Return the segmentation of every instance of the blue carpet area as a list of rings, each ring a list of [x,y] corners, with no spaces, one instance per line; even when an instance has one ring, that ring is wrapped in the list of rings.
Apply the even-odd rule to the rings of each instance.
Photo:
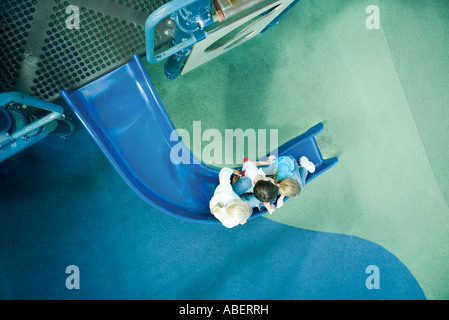
[[[0,299],[286,299],[426,299],[421,289],[405,266],[395,257],[380,246],[355,237],[304,230],[288,226],[260,217],[240,227],[231,230],[218,226],[195,224],[175,219],[159,212],[148,205],[130,190],[117,174],[83,127],[75,120],[78,130],[68,141],[51,136],[0,164]],[[80,268],[80,290],[68,290],[64,284],[68,275],[65,271],[70,264]],[[377,265],[380,271],[380,289],[367,289],[365,282],[369,275],[365,271],[368,265]]]

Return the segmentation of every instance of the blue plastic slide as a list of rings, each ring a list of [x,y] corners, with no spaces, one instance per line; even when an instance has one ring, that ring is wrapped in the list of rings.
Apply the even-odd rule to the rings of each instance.
[[[220,222],[209,212],[209,202],[218,183],[218,174],[220,169],[203,164],[192,164],[198,161],[190,153],[190,164],[173,164],[170,158],[171,149],[180,141],[171,141],[170,137],[175,129],[160,100],[139,57],[135,54],[131,61],[125,65],[75,91],[62,91],[62,96],[83,123],[98,145],[121,176],[134,191],[144,200],[161,211],[175,217],[193,222],[219,224]],[[288,154],[297,157],[304,155],[316,164],[316,172],[308,176],[308,182],[331,167],[337,162],[336,158],[324,160],[314,138],[323,128],[322,124],[318,124],[302,135],[281,146],[278,151],[279,156]],[[252,218],[259,216],[265,212],[255,211]]]

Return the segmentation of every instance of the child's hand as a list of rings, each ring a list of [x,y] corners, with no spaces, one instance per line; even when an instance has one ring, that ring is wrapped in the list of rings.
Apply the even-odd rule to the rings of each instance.
[[[232,169],[234,174],[238,176],[241,176],[241,172],[237,169]]]
[[[270,155],[266,162],[267,165],[269,165],[275,162],[276,156],[272,155]]]
[[[270,203],[264,203],[264,204],[266,208],[270,214],[274,214],[272,213],[274,212],[276,208],[275,208],[274,204]]]
[[[284,202],[284,201],[283,197],[280,197],[277,201],[277,208],[281,208],[283,206]]]
[[[256,164],[258,166],[266,166],[270,165],[275,162],[276,156],[272,155],[265,161],[257,161]]]

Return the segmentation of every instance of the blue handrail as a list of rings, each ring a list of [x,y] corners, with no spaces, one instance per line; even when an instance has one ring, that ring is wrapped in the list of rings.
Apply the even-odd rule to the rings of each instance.
[[[61,106],[38,99],[19,92],[9,92],[5,93],[0,93],[0,106],[10,104],[8,103],[14,102],[23,104],[37,108],[45,110],[50,112],[48,115],[33,122],[21,129],[9,135],[5,140],[3,144],[11,142],[28,134],[50,122],[60,117],[63,113],[63,109]]]
[[[195,44],[197,40],[193,35],[189,38],[182,42],[174,46],[155,56],[154,51],[154,46],[155,28],[157,24],[170,15],[185,7],[194,3],[199,0],[175,0],[170,2],[169,2],[155,10],[147,19],[145,25],[146,51],[147,59],[149,63],[156,63],[161,61],[180,51],[189,47]]]

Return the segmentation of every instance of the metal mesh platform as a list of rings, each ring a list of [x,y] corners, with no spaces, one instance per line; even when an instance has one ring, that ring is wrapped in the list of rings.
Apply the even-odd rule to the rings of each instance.
[[[147,17],[155,10],[167,2],[166,0],[71,0],[70,3],[62,0],[1,0],[0,5],[0,26],[1,48],[0,62],[2,69],[0,76],[0,92],[11,91],[19,91],[49,101],[59,99],[61,90],[74,90],[128,62],[134,53],[145,56],[145,34],[144,27]],[[161,47],[173,38],[173,23],[168,17],[157,26],[155,36],[155,47]],[[79,8],[80,29],[67,29],[66,20],[71,16],[65,9],[72,4]]]

